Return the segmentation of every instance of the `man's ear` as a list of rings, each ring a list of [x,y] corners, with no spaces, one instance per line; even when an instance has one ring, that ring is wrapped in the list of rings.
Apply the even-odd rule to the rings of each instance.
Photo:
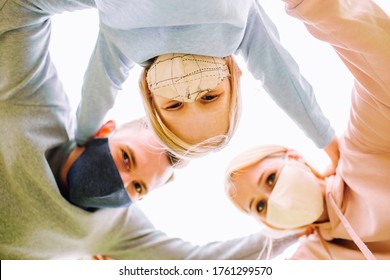
[[[95,138],[103,138],[108,137],[109,134],[115,130],[116,126],[116,125],[115,121],[111,120],[110,120],[103,124],[102,126],[96,133],[94,137]]]

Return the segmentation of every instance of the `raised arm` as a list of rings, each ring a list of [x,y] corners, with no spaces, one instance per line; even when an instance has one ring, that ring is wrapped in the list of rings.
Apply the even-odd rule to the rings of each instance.
[[[313,36],[332,45],[336,52],[355,78],[354,93],[352,97],[352,111],[349,126],[354,128],[349,130],[355,139],[359,139],[359,143],[364,144],[364,148],[382,152],[390,148],[388,130],[389,124],[388,110],[390,103],[390,18],[375,2],[367,0],[327,0],[326,2],[318,0],[285,0],[287,13],[301,20]]]
[[[54,106],[64,106],[67,102],[65,95],[61,94],[63,91],[62,85],[58,77],[49,55],[49,49],[51,26],[51,16],[67,11],[74,11],[94,7],[94,0],[76,0],[72,1],[62,0],[55,1],[35,0],[27,0],[23,1],[0,1],[0,102],[11,102],[15,104],[28,104]]]
[[[242,54],[247,63],[248,68],[255,78],[261,81],[265,89],[280,108],[284,110],[289,116],[319,148],[324,148],[330,144],[335,135],[333,130],[328,120],[323,114],[316,100],[311,86],[300,73],[299,67],[293,58],[281,44],[279,40],[279,36],[275,26],[260,6],[254,4],[248,19],[245,35],[239,49],[239,53]]]
[[[299,19],[303,22],[310,33],[315,37],[332,45],[338,54],[357,80],[361,75],[379,82],[383,80],[381,84],[385,87],[390,84],[389,66],[390,56],[389,41],[390,34],[389,17],[375,2],[368,0],[353,0],[349,1],[339,0],[327,0],[326,2],[319,0],[283,0],[286,4],[286,10],[288,14]]]
[[[77,126],[76,139],[79,144],[85,143],[87,139],[94,135],[101,126],[108,111],[113,107],[116,96],[122,85],[127,78],[129,70],[135,65],[121,53],[118,47],[108,39],[100,29],[96,44],[84,77],[82,92],[82,97],[77,112]],[[100,28],[104,28],[101,23]]]

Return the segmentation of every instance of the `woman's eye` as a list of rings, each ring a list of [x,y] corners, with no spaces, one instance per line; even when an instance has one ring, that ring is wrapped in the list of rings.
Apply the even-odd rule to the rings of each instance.
[[[276,175],[274,172],[273,174],[269,175],[266,180],[266,184],[269,186],[272,186],[274,184]]]
[[[180,102],[175,102],[173,103],[172,103],[165,107],[165,110],[174,110],[179,109],[182,105],[184,103]]]
[[[259,202],[258,203],[256,206],[256,211],[259,213],[263,212],[266,206],[266,202],[263,200]]]
[[[207,95],[207,94],[201,97],[201,99],[202,101],[209,102],[216,100],[219,96],[220,95]]]
[[[137,182],[133,182],[133,184],[135,191],[139,194],[143,193],[142,192],[142,186],[141,184]]]

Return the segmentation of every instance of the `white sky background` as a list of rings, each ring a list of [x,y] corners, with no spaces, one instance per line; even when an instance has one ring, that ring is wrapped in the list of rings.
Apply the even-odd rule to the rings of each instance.
[[[210,241],[223,240],[243,236],[261,230],[260,225],[253,219],[239,212],[228,200],[224,192],[223,182],[226,165],[233,157],[243,151],[258,145],[275,143],[290,146],[300,151],[309,162],[321,170],[329,163],[323,151],[316,148],[312,141],[304,136],[302,132],[274,103],[258,82],[246,71],[245,64],[238,58],[243,74],[241,86],[243,109],[239,127],[228,147],[219,152],[213,153],[201,159],[193,160],[186,168],[177,171],[173,182],[151,193],[138,203],[156,227],[162,230],[171,236],[179,237],[197,244],[203,244]],[[311,37],[301,23],[284,12],[284,6],[281,1],[269,0],[261,0],[263,7],[278,27],[282,44],[288,49],[298,63],[304,76],[312,85],[321,108],[332,124],[338,135],[342,134],[348,120],[350,92],[353,78],[329,46]],[[83,76],[96,39],[98,24],[97,10],[88,10],[54,16],[51,47],[52,57],[72,104],[76,108],[79,101]],[[137,67],[132,69],[128,80],[119,94],[114,108],[109,114],[108,119],[113,119],[119,124],[143,116],[144,111],[138,91],[138,78],[141,70]],[[376,0],[376,2],[389,13],[390,9],[390,0]]]

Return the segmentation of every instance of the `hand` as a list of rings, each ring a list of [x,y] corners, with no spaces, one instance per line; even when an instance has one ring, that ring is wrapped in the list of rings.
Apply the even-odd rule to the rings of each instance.
[[[330,165],[325,169],[322,175],[325,177],[335,174],[338,163],[340,156],[339,148],[338,139],[337,137],[334,137],[331,142],[328,146],[324,148],[324,150],[327,154],[329,157],[331,161]]]
[[[281,0],[286,3],[285,4],[285,5],[287,9],[292,9],[296,7],[302,2],[305,0]]]
[[[299,238],[303,236],[307,236],[306,237],[314,233],[315,230],[313,225],[309,225],[305,227],[300,230],[296,233],[296,237]]]
[[[107,256],[103,255],[96,255],[91,257],[93,258],[91,259],[96,260],[113,260],[113,259]]]

